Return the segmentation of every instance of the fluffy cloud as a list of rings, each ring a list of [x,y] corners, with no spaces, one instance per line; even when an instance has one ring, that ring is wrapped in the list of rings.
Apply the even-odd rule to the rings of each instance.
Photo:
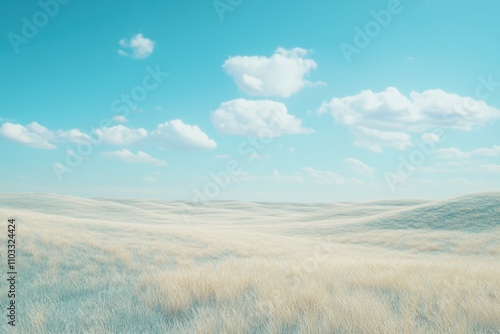
[[[112,145],[121,146],[127,146],[138,142],[145,139],[149,133],[146,130],[141,128],[137,129],[131,129],[121,125],[111,127],[97,129],[93,131],[99,136],[102,137],[104,143]]]
[[[367,176],[372,176],[375,171],[375,169],[371,167],[370,167],[361,161],[357,159],[353,158],[346,158],[345,161],[350,168],[354,171],[360,174]]]
[[[113,158],[125,162],[130,163],[143,164],[147,164],[156,166],[161,167],[166,167],[167,163],[162,160],[154,158],[148,154],[144,152],[140,151],[136,154],[135,154],[130,151],[126,149],[121,150],[108,152],[102,152],[102,156],[106,158]]]
[[[48,129],[42,126],[35,122],[30,123],[26,127],[19,124],[14,124],[9,122],[5,122],[0,128],[0,135],[4,137],[13,141],[21,143],[31,147],[45,149],[54,149],[57,147],[48,141],[53,139],[51,134]]]
[[[286,106],[282,103],[269,100],[253,100],[237,99],[222,103],[220,107],[211,115],[211,120],[214,126],[220,133],[232,135],[256,135],[262,137],[276,137],[285,134],[305,134],[315,132],[311,129],[301,127],[301,120],[290,114],[288,114]]]
[[[308,167],[303,167],[304,171],[306,172],[312,177],[316,180],[322,183],[333,183],[339,185],[345,184],[346,180],[340,175],[336,173],[328,171],[322,171],[318,170]]]
[[[355,127],[354,132],[355,140],[354,145],[361,147],[366,148],[375,152],[379,153],[383,151],[383,147],[387,147],[392,148],[399,150],[404,150],[409,147],[413,146],[410,135],[404,132],[384,131],[376,130],[364,127]]]
[[[452,128],[462,130],[469,130],[483,125],[490,121],[500,118],[500,110],[490,106],[482,101],[476,101],[468,97],[464,97],[437,89],[424,91],[420,93],[413,90],[407,98],[394,87],[390,87],[383,91],[376,94],[370,90],[366,90],[356,95],[339,98],[334,98],[328,102],[324,102],[318,110],[319,114],[331,113],[337,122],[351,126],[363,126],[388,131],[399,131],[404,130],[418,132],[437,127],[444,128]]]
[[[343,124],[353,129],[356,139],[355,145],[367,148],[377,152],[382,152],[382,147],[390,147],[403,150],[411,146],[411,136],[405,132],[414,132],[421,133],[434,128],[450,128],[467,131],[480,127],[491,121],[500,118],[500,110],[490,106],[484,102],[446,92],[439,89],[428,90],[421,92],[412,91],[407,98],[394,87],[389,87],[385,90],[377,93],[370,90],[363,91],[356,95],[339,98],[335,98],[323,103],[318,110],[318,114],[330,113],[338,123]],[[424,133],[421,138],[423,142],[436,142],[440,140],[436,134]]]
[[[155,42],[149,39],[144,37],[141,33],[139,33],[129,39],[121,39],[119,42],[121,49],[118,50],[118,53],[123,56],[129,56],[133,58],[139,59],[143,59],[148,57],[154,50]]]
[[[0,128],[0,136],[25,145],[30,147],[42,149],[55,149],[56,147],[55,143],[60,142],[64,142],[79,143],[90,140],[90,137],[77,129],[52,131],[36,122],[33,122],[25,126],[8,122],[5,122]]]
[[[198,126],[186,124],[179,119],[175,119],[158,125],[155,129],[149,132],[143,128],[135,129],[128,128],[122,125],[98,129],[94,131],[97,135],[102,135],[104,143],[119,146],[126,146],[142,142],[154,144],[160,147],[178,150],[205,149],[212,149],[217,146],[214,140],[210,139]]]
[[[185,124],[181,120],[177,119],[161,124],[159,124],[155,130],[151,132],[150,137],[154,142],[163,147],[167,147],[175,149],[211,149],[216,148],[217,145],[215,141],[209,138],[198,126]]]
[[[315,61],[310,59],[304,59],[307,54],[307,50],[296,48],[288,50],[279,47],[271,57],[259,56],[237,56],[228,58],[223,64],[223,68],[227,74],[231,76],[238,87],[245,93],[252,96],[273,96],[288,97],[298,92],[305,86],[310,84],[305,78],[317,65]]]

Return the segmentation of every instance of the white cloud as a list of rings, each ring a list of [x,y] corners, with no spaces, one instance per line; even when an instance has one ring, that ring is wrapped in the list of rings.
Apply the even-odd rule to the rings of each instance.
[[[103,137],[103,143],[107,144],[119,146],[127,146],[138,142],[145,139],[149,133],[145,129],[141,128],[137,129],[131,129],[126,127],[122,125],[116,125],[116,126],[105,128],[100,128],[93,131],[98,135]]]
[[[54,149],[57,147],[48,141],[54,138],[53,137],[49,130],[35,122],[30,123],[26,127],[19,124],[15,124],[8,122],[2,124],[0,128],[0,135],[4,137],[13,141],[21,143],[31,147],[43,149]]]
[[[353,158],[346,158],[345,161],[351,169],[352,170],[360,174],[367,176],[372,176],[375,171],[375,169],[371,167],[370,167],[361,161],[357,159]]]
[[[121,150],[108,152],[102,152],[102,156],[106,158],[113,158],[125,162],[129,163],[144,164],[148,164],[160,167],[166,167],[167,163],[163,160],[157,159],[142,151],[138,151],[137,155],[126,149]]]
[[[303,175],[300,173],[294,173],[291,175],[286,175],[280,174],[278,170],[274,170],[272,175],[271,179],[275,181],[286,182],[301,182],[305,179],[303,179]]]
[[[334,183],[338,185],[340,185],[345,184],[346,180],[340,175],[336,173],[328,171],[322,171],[307,167],[302,168],[311,176],[316,180],[322,183]]]
[[[262,156],[255,152],[254,152],[250,154],[249,154],[246,159],[250,162],[258,159],[262,159]]]
[[[407,98],[392,86],[383,91],[376,94],[370,90],[366,90],[356,95],[339,98],[334,98],[327,102],[324,102],[318,110],[319,114],[331,113],[337,122],[351,126],[363,126],[388,131],[407,131],[420,132],[433,128],[452,128],[467,131],[485,124],[500,117],[500,110],[490,106],[482,101],[476,101],[468,97],[464,97],[438,89],[428,90],[421,93],[412,91]]]
[[[460,149],[456,148],[442,148],[444,149],[440,149],[436,150],[435,154],[437,158],[445,160],[455,160],[466,159],[470,157],[469,153],[462,152]]]
[[[370,90],[365,90],[356,95],[339,98],[335,98],[323,103],[318,110],[319,114],[330,113],[338,123],[343,124],[353,129],[356,137],[355,145],[367,148],[380,153],[383,147],[390,147],[403,150],[411,146],[410,136],[407,132],[425,133],[421,136],[423,142],[436,142],[440,140],[439,136],[428,131],[434,128],[450,128],[467,131],[480,127],[500,117],[500,110],[490,106],[484,102],[461,96],[438,89],[428,90],[421,92],[412,91],[409,96],[405,96],[393,87],[389,87],[385,91],[376,93]]]
[[[69,130],[57,130],[53,132],[57,142],[67,142],[79,144],[80,143],[84,143],[88,142],[92,140],[89,135],[86,134],[82,132],[78,129],[73,129]]]
[[[488,157],[500,157],[500,146],[495,145],[491,148],[480,148],[476,149],[471,152],[472,155]]]
[[[479,148],[474,150],[470,152],[464,152],[457,148],[446,148],[436,150],[436,155],[439,159],[448,160],[459,160],[468,159],[474,157],[500,157],[500,146],[495,145],[490,148]]]
[[[113,117],[113,121],[121,123],[125,123],[129,121],[128,120],[125,116],[118,115]]]
[[[494,164],[480,164],[476,167],[478,168],[480,172],[499,173],[500,173],[500,165]]]
[[[376,130],[364,127],[355,127],[354,130],[355,140],[354,145],[361,147],[366,148],[375,152],[379,153],[383,151],[382,147],[388,147],[393,148],[399,150],[404,150],[409,147],[413,146],[410,135],[406,133],[402,132],[396,132],[384,131]]]
[[[286,106],[282,103],[269,100],[255,100],[237,99],[222,103],[220,107],[211,115],[211,120],[214,126],[220,133],[232,135],[256,135],[262,137],[276,137],[285,134],[305,134],[315,132],[311,129],[301,127],[301,120],[290,114],[288,114]]]
[[[304,78],[317,66],[316,61],[309,59],[304,59],[308,52],[300,48],[296,48],[288,50],[283,48],[278,48],[271,57],[259,56],[240,56],[230,57],[224,62],[223,67],[227,74],[231,76],[239,88],[246,94],[253,96],[273,96],[288,97],[298,92],[306,85],[311,83]]]
[[[141,32],[128,39],[121,39],[119,42],[121,49],[118,50],[118,53],[123,56],[129,56],[133,58],[139,59],[143,59],[148,57],[154,50],[155,42],[143,36]]]
[[[441,141],[441,139],[438,134],[434,133],[423,133],[421,137],[421,141],[425,143],[437,143]]]
[[[455,171],[464,172],[487,173],[500,173],[500,165],[494,164],[490,164],[473,161],[463,160],[459,161],[453,161],[449,162],[449,166],[455,167]]]
[[[36,122],[33,122],[25,126],[7,122],[0,127],[0,136],[2,136],[13,141],[23,144],[30,147],[42,149],[55,149],[56,147],[55,143],[62,142],[80,143],[85,141],[89,141],[90,137],[77,129],[65,130],[58,130],[52,131]]]
[[[180,120],[173,120],[169,122],[159,124],[155,130],[149,132],[142,128],[129,128],[123,125],[118,125],[110,127],[99,128],[92,131],[94,138],[82,132],[78,129],[64,130],[56,130],[52,131],[41,125],[36,122],[32,122],[26,126],[7,122],[2,124],[0,128],[0,136],[8,139],[31,147],[43,149],[55,149],[57,143],[73,143],[77,144],[84,143],[99,143],[99,138],[101,138],[103,144],[118,146],[126,146],[138,144],[155,144],[161,147],[165,147],[182,150],[185,149],[200,149],[214,148],[217,146],[214,140],[210,139],[198,126],[185,124]]]
[[[179,119],[175,119],[158,125],[156,129],[150,133],[151,140],[160,146],[165,147],[182,150],[185,149],[212,149],[217,147],[216,142],[208,137],[198,126],[186,124]]]
[[[153,177],[149,176],[144,176],[143,179],[146,182],[153,183],[157,182],[157,179]]]

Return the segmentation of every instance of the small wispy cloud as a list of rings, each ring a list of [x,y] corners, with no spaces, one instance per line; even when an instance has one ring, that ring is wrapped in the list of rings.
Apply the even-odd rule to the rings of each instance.
[[[146,182],[150,183],[154,183],[158,181],[156,178],[149,176],[144,176],[143,179]]]
[[[230,159],[231,157],[230,155],[224,154],[220,154],[218,155],[214,155],[214,158],[219,159]]]
[[[128,120],[125,116],[114,116],[113,119],[113,121],[121,123],[125,123],[129,121]]]
[[[121,161],[129,163],[144,164],[148,164],[160,167],[166,167],[167,165],[166,161],[159,159],[155,158],[144,152],[140,151],[136,154],[126,149],[116,151],[104,152],[102,154],[103,157],[116,159]]]
[[[318,170],[308,167],[303,167],[304,171],[308,173],[313,179],[321,183],[333,183],[338,185],[342,185],[346,182],[345,178],[338,174],[330,171],[324,171]]]
[[[350,169],[357,173],[367,176],[372,176],[375,171],[375,169],[369,166],[363,162],[357,159],[353,158],[346,158],[345,160],[346,164],[350,167]]]
[[[475,157],[493,158],[500,157],[500,146],[495,145],[490,148],[477,148],[472,151],[468,152],[464,152],[457,148],[453,147],[449,148],[445,148],[436,150],[436,155],[439,159],[446,160],[456,160],[467,159]]]
[[[118,51],[119,54],[123,56],[128,56],[137,59],[143,59],[148,57],[154,50],[155,42],[143,36],[141,32],[128,39],[122,39],[118,42],[121,48]]]

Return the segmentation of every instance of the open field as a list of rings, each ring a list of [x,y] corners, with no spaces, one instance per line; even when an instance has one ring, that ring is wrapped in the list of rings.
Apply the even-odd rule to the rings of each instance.
[[[251,203],[220,201],[195,207],[186,202],[166,202],[154,200],[88,199],[57,195],[16,193],[0,195],[0,216],[5,226],[8,218],[17,219],[18,303],[17,328],[18,333],[347,333],[500,333],[500,193],[485,193],[443,201],[397,200],[359,203],[305,204],[279,203]],[[5,228],[1,235],[0,257],[5,260],[7,232]],[[7,305],[6,284],[2,282],[0,294],[2,309]],[[7,325],[3,320],[0,332],[6,331]]]

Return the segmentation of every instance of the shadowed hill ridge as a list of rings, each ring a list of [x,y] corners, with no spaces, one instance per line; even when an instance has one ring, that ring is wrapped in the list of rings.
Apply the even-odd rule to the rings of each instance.
[[[452,199],[443,201],[426,203],[420,206],[408,208],[397,212],[389,212],[375,218],[364,226],[367,227],[389,229],[424,229],[447,230],[457,230],[473,232],[478,232],[496,228],[500,226],[500,193],[481,193]]]

